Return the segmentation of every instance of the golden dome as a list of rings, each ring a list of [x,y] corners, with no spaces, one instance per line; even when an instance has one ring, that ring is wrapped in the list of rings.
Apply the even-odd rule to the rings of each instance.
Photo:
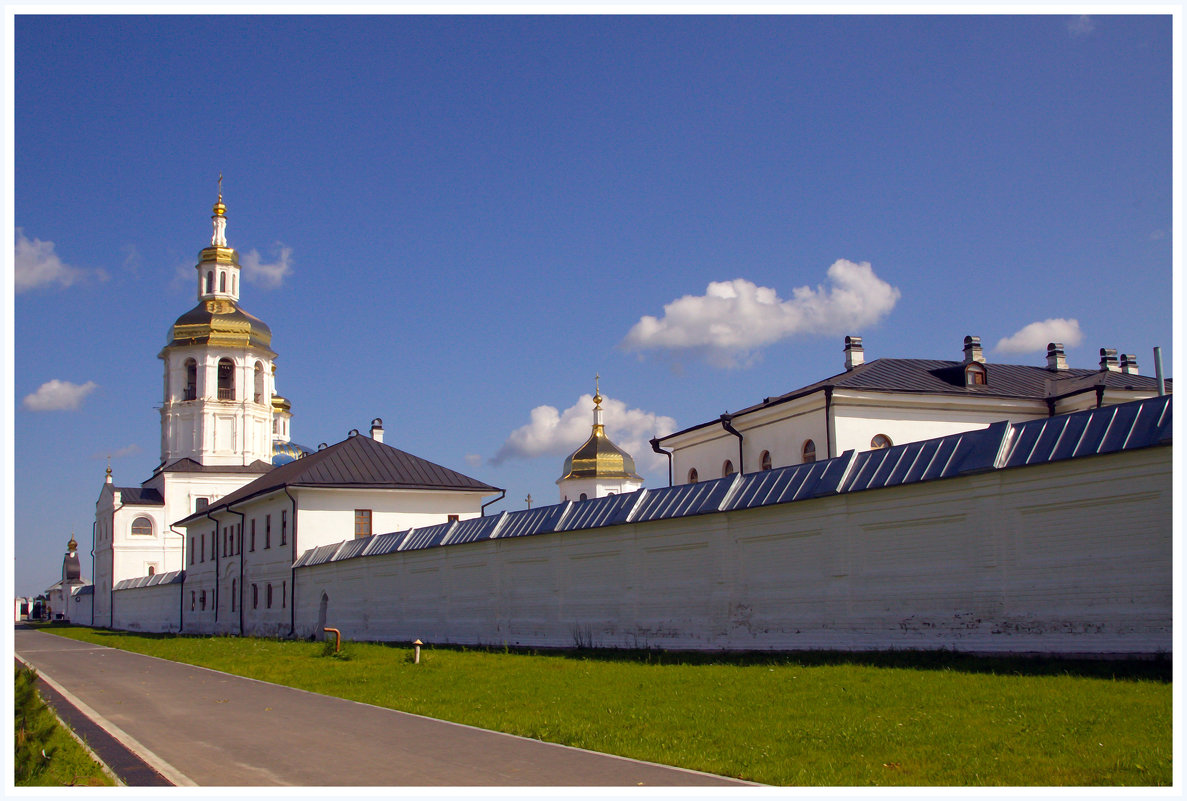
[[[77,550],[77,542],[72,534],[68,544],[68,551],[73,552]]]
[[[170,340],[165,349],[201,344],[206,344],[233,347],[251,347],[263,348],[270,353],[271,331],[265,323],[243,310],[233,301],[223,298],[203,300],[192,309],[179,317],[170,329]]]
[[[573,478],[610,478],[643,480],[636,474],[636,467],[632,457],[609,440],[602,425],[595,425],[593,432],[587,441],[572,454],[565,459],[561,480]]]

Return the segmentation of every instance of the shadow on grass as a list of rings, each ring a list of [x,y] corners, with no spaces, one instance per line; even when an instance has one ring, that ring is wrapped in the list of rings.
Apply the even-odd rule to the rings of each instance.
[[[1124,680],[1143,680],[1172,683],[1173,661],[1171,654],[1159,654],[1152,658],[1118,658],[1114,659],[1044,655],[987,656],[961,653],[950,650],[894,650],[859,652],[831,651],[803,651],[787,652],[765,651],[686,651],[651,649],[565,648],[477,645],[427,644],[425,650],[560,657],[577,660],[662,665],[797,666],[804,667],[850,665],[856,666],[1022,676],[1070,676]],[[90,629],[98,637],[139,637],[147,640],[231,638],[236,635],[132,632]],[[407,651],[413,644],[404,642],[366,642],[362,644]]]

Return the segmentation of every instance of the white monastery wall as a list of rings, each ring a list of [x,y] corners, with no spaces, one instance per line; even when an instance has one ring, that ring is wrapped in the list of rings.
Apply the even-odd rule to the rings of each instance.
[[[819,649],[952,648],[981,652],[1128,653],[1169,652],[1171,645],[1171,449],[1146,449],[734,512],[444,547],[334,562],[297,570],[296,634],[306,637],[328,624],[357,639],[570,647],[580,645],[685,649]]]
[[[182,583],[178,582],[145,587],[119,590],[114,593],[112,616],[112,628],[124,630],[151,632],[177,632],[180,627]]]
[[[445,523],[450,514],[457,514],[459,521],[480,516],[482,497],[476,492],[421,491],[390,489],[348,491],[340,489],[297,488],[293,494],[299,494],[299,526],[302,550],[354,538],[354,513],[356,509],[370,509],[372,513],[372,534],[380,534]]]

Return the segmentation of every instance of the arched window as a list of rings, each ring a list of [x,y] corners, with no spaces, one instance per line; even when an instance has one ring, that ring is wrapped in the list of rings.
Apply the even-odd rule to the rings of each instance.
[[[889,437],[883,434],[876,434],[871,440],[870,444],[872,449],[884,449],[892,446],[892,442]]]
[[[237,276],[233,274],[232,277],[232,294],[236,294],[237,290],[236,291],[237,283]]]
[[[195,359],[191,358],[186,360],[185,365],[185,384],[183,392],[183,400],[196,400],[196,394],[197,364]]]
[[[810,463],[816,461],[816,447],[812,439],[807,439],[802,446],[802,463]]]
[[[584,493],[580,493],[579,500],[580,501],[584,501],[588,499],[588,498],[587,494],[583,492]]]
[[[965,369],[965,378],[966,386],[983,385],[987,385],[987,370],[982,364],[974,362],[967,365]]]
[[[205,611],[206,607],[206,591],[201,589],[199,597],[199,603],[201,611]]]
[[[254,609],[258,608],[258,585],[252,583],[252,608]]]
[[[693,468],[688,471],[688,483],[693,484],[698,483],[699,478],[697,470]]]
[[[141,516],[134,519],[131,528],[131,534],[134,536],[153,536],[152,520],[147,517]]]
[[[148,565],[147,576],[152,576],[156,574],[156,569],[155,565]]]
[[[765,450],[761,453],[760,462],[760,469],[764,471],[772,469],[772,459],[769,451]]]
[[[257,361],[254,370],[254,403],[262,403],[264,391],[264,374],[262,362]]]
[[[227,358],[222,358],[218,364],[218,400],[235,400],[234,371],[234,365],[231,359]]]
[[[226,272],[220,272],[219,289],[220,292],[226,292]]]
[[[266,607],[270,609],[272,607],[273,597],[273,589],[271,584],[266,585]]]
[[[723,463],[722,470],[722,477],[725,477],[734,474],[734,468],[731,460],[727,460]]]
[[[205,292],[208,294],[214,292],[214,276],[213,271],[209,271],[206,275],[206,287]]]

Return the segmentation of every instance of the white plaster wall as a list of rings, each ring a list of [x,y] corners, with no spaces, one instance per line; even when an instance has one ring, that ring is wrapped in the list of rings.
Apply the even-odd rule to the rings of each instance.
[[[180,627],[180,616],[181,582],[178,583],[115,591],[113,602],[113,617],[112,628],[124,630],[152,632],[177,632]]]
[[[298,496],[300,551],[354,537],[354,513],[356,509],[372,509],[372,534],[380,534],[445,523],[451,513],[463,520],[481,515],[482,495],[474,492],[388,490],[325,490],[314,488],[296,488],[293,493]]]
[[[833,497],[740,512],[433,549],[322,565],[297,571],[297,634],[317,634],[321,594],[328,596],[326,625],[339,627],[346,638],[571,647],[577,645],[714,649],[817,649],[953,648],[981,652],[1129,653],[1169,652],[1171,645],[1171,449],[1151,449]]]
[[[878,434],[886,434],[894,445],[925,440],[985,428],[991,424],[1003,420],[1016,423],[1048,416],[1045,404],[1030,404],[1020,407],[957,409],[931,408],[885,403],[878,406],[835,403],[833,407],[836,447],[836,453],[841,454],[847,450],[866,451],[871,449],[871,439]]]

